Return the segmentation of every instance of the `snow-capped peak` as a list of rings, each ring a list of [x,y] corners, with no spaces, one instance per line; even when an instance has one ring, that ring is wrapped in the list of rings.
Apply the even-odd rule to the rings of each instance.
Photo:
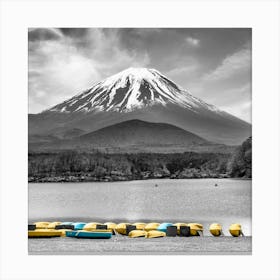
[[[189,109],[193,111],[197,111],[197,109],[202,107],[209,110],[220,112],[215,106],[206,103],[190,94],[185,90],[163,75],[158,71],[154,69],[142,68],[129,68],[108,78],[96,83],[90,88],[66,101],[51,108],[49,111],[66,112],[88,112],[97,110],[100,111],[108,111],[129,112],[141,108],[158,104],[165,106],[169,103],[175,104]]]

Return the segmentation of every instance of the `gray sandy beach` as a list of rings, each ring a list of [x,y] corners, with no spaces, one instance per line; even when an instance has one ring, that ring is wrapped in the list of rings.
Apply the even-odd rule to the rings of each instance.
[[[204,237],[169,237],[153,239],[138,238],[134,239],[124,236],[117,235],[108,240],[95,240],[68,238],[34,239],[29,239],[28,246],[29,254],[68,254],[72,255],[87,254],[175,254],[227,254],[251,254],[252,248],[252,237],[241,237],[237,238],[231,237],[212,237],[208,236]]]

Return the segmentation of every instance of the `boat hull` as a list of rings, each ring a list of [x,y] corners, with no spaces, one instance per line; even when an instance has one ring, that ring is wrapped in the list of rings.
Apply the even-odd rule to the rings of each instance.
[[[36,225],[36,229],[46,229],[50,223],[51,222],[35,222],[34,225]]]
[[[67,231],[66,233],[66,237],[78,238],[91,239],[108,239],[112,237],[112,232],[109,230],[88,231],[79,230],[81,231]]]
[[[181,226],[188,226],[188,224],[186,223],[176,223],[173,225],[177,227],[177,234],[180,235],[180,230]]]
[[[132,224],[137,227],[135,228],[138,230],[144,230],[145,226],[146,228],[146,223],[142,223],[138,222],[140,223],[134,223]]]
[[[98,225],[103,225],[100,223],[93,222],[91,223],[87,223],[83,228],[83,230],[86,230],[91,231],[96,230]]]
[[[131,238],[133,238],[146,237],[147,234],[148,233],[143,230],[133,230],[129,232],[128,236]]]
[[[74,230],[83,230],[83,229],[86,224],[87,223],[74,223],[71,225],[74,225]]]
[[[189,223],[188,225],[190,228],[190,235],[193,236],[200,236],[200,234],[203,234],[203,226],[202,224],[194,223]]]
[[[174,225],[171,223],[163,223],[159,225],[157,229],[159,231],[165,232],[166,234],[167,230],[167,227],[172,226]]]
[[[48,229],[38,229],[34,230],[28,231],[28,238],[44,238],[59,237],[63,236],[63,233],[60,231]]]
[[[229,229],[230,234],[234,237],[239,237],[242,233],[241,225],[239,224],[232,224]]]
[[[210,233],[214,236],[217,237],[221,235],[222,233],[222,228],[220,224],[214,223],[215,224],[211,224],[209,228]]]
[[[144,230],[147,231],[157,230],[157,228],[158,228],[160,224],[158,223],[149,223],[145,226]]]
[[[107,229],[110,230],[114,231],[117,225],[117,224],[111,222],[107,222],[103,224],[106,225],[107,225]]]
[[[146,235],[146,238],[155,238],[166,237],[166,233],[162,231],[154,230],[150,230],[152,231],[148,231]]]
[[[55,227],[61,224],[61,222],[51,222],[47,227],[47,229],[55,229]]]
[[[120,234],[125,235],[127,235],[131,230],[135,230],[136,228],[137,227],[133,225],[128,223],[119,223],[121,224],[117,224],[116,228],[115,226],[115,231]]]

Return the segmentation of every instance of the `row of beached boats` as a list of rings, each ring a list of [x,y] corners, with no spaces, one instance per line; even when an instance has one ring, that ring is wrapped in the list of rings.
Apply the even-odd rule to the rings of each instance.
[[[144,238],[172,237],[179,236],[183,237],[196,236],[203,236],[203,225],[198,223],[155,223],[157,222],[149,223],[121,223],[117,224],[112,222],[103,223],[93,222],[89,223],[77,222],[36,222],[36,223],[28,225],[28,238],[65,237],[86,238],[97,239],[108,239],[116,234],[125,235],[131,238],[146,237]],[[209,230],[212,235],[216,237],[224,235],[221,224],[214,223],[210,225]],[[235,237],[244,236],[240,224],[232,224],[229,228],[230,234]]]

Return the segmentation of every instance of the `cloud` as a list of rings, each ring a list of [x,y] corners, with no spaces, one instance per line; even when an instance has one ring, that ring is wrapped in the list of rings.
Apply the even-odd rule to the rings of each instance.
[[[246,101],[248,102],[244,102],[236,104],[232,104],[229,106],[225,106],[219,107],[223,110],[235,116],[239,116],[237,117],[239,118],[246,121],[246,122],[250,123],[252,122],[252,118],[251,111],[252,105],[251,101]]]
[[[231,77],[234,75],[239,74],[245,74],[250,75],[251,69],[251,51],[250,49],[246,47],[226,57],[221,63],[218,67],[211,72],[204,75],[203,79],[208,81],[223,80]]]
[[[89,87],[99,80],[131,66],[146,66],[150,61],[148,53],[144,52],[139,53],[135,51],[126,49],[122,47],[120,37],[117,30],[113,29],[105,32],[101,29],[89,29],[84,37],[72,36],[64,33],[56,29],[40,29],[29,29],[29,111],[35,113],[52,106],[67,99]]]
[[[187,37],[186,40],[187,43],[192,46],[199,46],[200,42],[200,40],[196,38],[192,37]]]
[[[63,35],[60,30],[53,28],[29,28],[28,36],[28,40],[30,41],[43,40],[54,40],[59,39],[63,37]]]
[[[29,85],[29,113],[37,113],[63,101],[91,86],[98,81],[131,66],[156,68],[168,77],[194,95],[239,117],[249,121],[250,110],[251,90],[250,86],[251,80],[251,30],[222,29],[191,29],[185,28],[173,29],[165,28],[161,29],[139,28],[63,28],[59,29],[53,28],[29,28],[29,75],[28,79]]]
[[[251,97],[251,50],[247,42],[243,47],[222,59],[218,66],[209,71],[209,70],[201,76],[198,92],[201,98],[210,103],[215,105],[221,109],[248,122],[251,122],[251,104],[252,106]]]
[[[197,69],[197,65],[195,64],[191,64],[187,66],[185,66],[174,68],[167,72],[167,75],[174,76],[186,75],[193,74]]]
[[[222,100],[221,101],[220,106],[228,106],[229,104],[232,105],[236,105],[240,104],[240,100],[248,102],[251,102],[251,83],[247,83],[243,85],[242,85],[232,88],[225,90],[223,94],[225,98]]]
[[[251,123],[251,110],[252,102],[251,83],[247,81],[247,83],[233,87],[227,89],[221,90],[214,89],[217,87],[211,88],[207,88],[207,85],[203,85],[199,90],[203,92],[207,92],[207,95],[203,99],[209,103],[215,105],[219,108],[229,113],[250,123]]]
[[[197,77],[200,69],[200,65],[196,62],[194,61],[190,63],[187,63],[184,65],[173,68],[166,72],[164,74],[175,82],[182,87],[188,89],[190,84],[197,80]]]

